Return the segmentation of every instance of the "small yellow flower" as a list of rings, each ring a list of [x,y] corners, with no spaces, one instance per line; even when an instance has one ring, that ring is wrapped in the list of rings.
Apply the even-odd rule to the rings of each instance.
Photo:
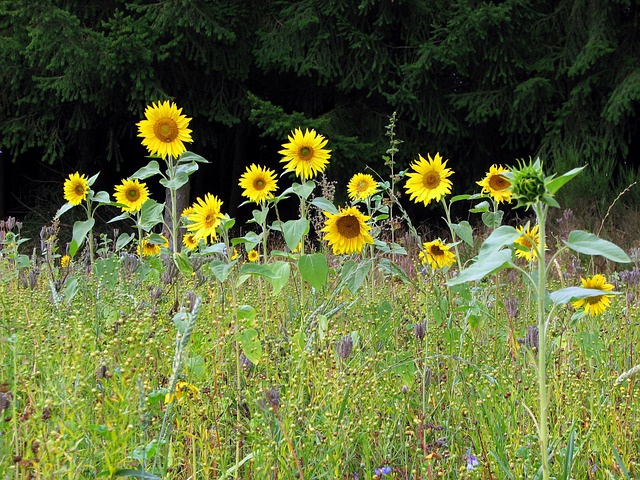
[[[444,244],[440,239],[437,239],[423,244],[423,250],[418,254],[423,264],[429,263],[434,270],[447,267],[451,265],[455,262],[455,255],[450,249],[450,247]]]
[[[351,200],[363,200],[371,196],[376,193],[378,186],[378,182],[369,174],[356,173],[349,181],[347,187],[348,195]]]
[[[85,175],[80,175],[77,171],[69,176],[67,180],[64,183],[64,197],[67,202],[73,205],[78,205],[86,199],[89,191],[88,180]]]
[[[586,314],[593,316],[601,314],[612,304],[610,299],[614,296],[603,293],[604,294],[585,298],[573,302],[573,306],[578,309],[584,306],[584,310]],[[606,277],[601,274],[597,274],[587,279],[581,278],[583,288],[601,290],[604,292],[612,291],[614,289],[614,285],[606,283]]]
[[[299,127],[293,131],[288,137],[290,143],[282,144],[283,150],[278,152],[284,157],[280,162],[286,162],[285,171],[294,171],[296,175],[304,181],[312,178],[317,174],[323,172],[327,165],[330,157],[330,150],[324,149],[328,141],[324,136],[317,134],[315,130],[305,129],[304,135]]]
[[[414,171],[406,174],[408,179],[405,185],[405,189],[410,195],[410,199],[415,202],[423,202],[426,207],[433,200],[438,201],[447,194],[451,193],[452,182],[447,178],[454,172],[450,169],[446,168],[447,160],[443,161],[439,153],[436,153],[435,157],[428,156],[428,161],[419,154],[419,159],[410,166]]]
[[[143,238],[140,244],[138,245],[137,250],[138,255],[144,256],[148,256],[159,255],[161,251],[161,246],[168,248],[169,244],[167,238],[163,236],[160,237],[164,240],[162,244],[153,243],[147,238]]]
[[[248,259],[250,262],[254,262],[258,261],[259,257],[259,253],[255,250],[252,250],[248,252]]]
[[[515,253],[517,257],[525,259],[530,262],[537,258],[538,254],[538,249],[540,244],[539,231],[539,226],[535,225],[533,228],[529,227],[525,230],[524,226],[518,226],[517,231],[523,233],[515,242]]]
[[[482,187],[482,193],[488,193],[498,204],[502,202],[510,202],[511,200],[512,193],[510,189],[512,183],[502,174],[510,172],[509,170],[501,166],[492,165],[489,171],[483,180],[475,182]]]
[[[245,191],[241,192],[243,196],[248,198],[251,202],[259,203],[274,197],[273,193],[277,188],[277,184],[276,175],[274,171],[264,167],[252,164],[246,170],[240,178],[239,185]]]
[[[193,233],[185,233],[183,237],[183,243],[185,247],[189,250],[193,250],[197,247],[199,242],[198,240]]]
[[[115,192],[114,196],[117,203],[124,205],[121,209],[123,211],[134,213],[140,210],[149,197],[149,193],[145,183],[141,183],[136,179],[126,179],[119,185],[115,187]]]
[[[61,268],[65,269],[69,267],[71,259],[69,255],[63,255],[60,260],[60,264]]]
[[[231,258],[232,261],[238,258],[239,254],[236,248],[234,246],[233,251]]]
[[[145,112],[146,119],[137,123],[139,130],[138,136],[142,138],[142,143],[152,155],[156,155],[165,158],[169,155],[176,158],[186,151],[185,142],[192,142],[191,134],[191,130],[187,128],[191,119],[181,114],[182,110],[173,102],[166,101],[155,103],[146,107]]]
[[[167,404],[172,403],[175,398],[178,403],[182,401],[185,397],[192,398],[198,395],[200,391],[197,387],[183,380],[177,382],[174,394],[168,392],[165,396],[164,403]]]
[[[324,212],[326,219],[324,228],[320,231],[325,232],[324,238],[332,248],[334,255],[343,254],[360,253],[367,244],[373,244],[373,239],[369,233],[371,227],[365,223],[371,218],[363,214],[354,206],[341,209],[335,214]]]

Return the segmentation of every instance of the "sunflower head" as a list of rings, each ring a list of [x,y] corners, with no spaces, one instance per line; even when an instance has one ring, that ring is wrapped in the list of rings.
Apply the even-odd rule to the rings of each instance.
[[[581,278],[583,288],[589,289],[602,290],[603,294],[585,298],[573,302],[573,306],[577,309],[584,307],[585,313],[592,316],[598,315],[604,312],[611,304],[611,299],[614,295],[609,295],[603,292],[609,292],[614,289],[614,285],[606,283],[606,277],[601,274],[597,274],[587,279]]]
[[[332,248],[334,255],[343,254],[360,253],[366,244],[373,244],[373,239],[369,233],[370,226],[365,223],[370,217],[362,214],[356,207],[346,207],[335,214],[324,212],[326,219],[324,228],[320,231],[325,232],[324,238]]]
[[[254,251],[253,249],[248,252],[248,260],[251,262],[257,262],[259,258],[259,254],[255,249]]]
[[[280,161],[286,163],[285,168],[286,171],[294,171],[296,175],[305,181],[324,171],[328,163],[331,151],[324,148],[328,142],[323,135],[317,134],[315,130],[306,129],[304,133],[298,128],[293,131],[288,137],[289,143],[282,144],[283,150],[277,152],[284,156]]]
[[[193,212],[186,216],[188,232],[193,233],[198,241],[202,238],[206,240],[209,238],[213,239],[217,238],[216,228],[222,223],[224,216],[221,212],[222,201],[215,196],[208,193],[202,198],[197,198],[193,206]]]
[[[156,155],[165,158],[170,155],[175,159],[187,150],[183,142],[192,142],[191,134],[191,130],[187,128],[191,119],[181,114],[182,109],[177,108],[176,104],[165,100],[164,102],[152,103],[152,106],[147,106],[145,110],[145,119],[137,123],[139,131],[138,137],[142,137],[142,143],[152,155]]]
[[[443,161],[439,153],[436,153],[435,157],[428,156],[428,161],[419,154],[419,159],[411,165],[413,171],[406,174],[408,179],[405,185],[405,189],[410,195],[410,199],[417,203],[422,201],[426,206],[433,200],[438,201],[447,194],[451,193],[452,182],[447,178],[454,172],[446,166],[447,160]]]
[[[251,201],[256,203],[260,203],[268,199],[273,197],[273,193],[277,188],[277,184],[276,175],[274,171],[264,167],[252,164],[246,170],[240,178],[239,185],[245,190],[241,193]]]
[[[143,256],[152,256],[160,254],[161,248],[159,244],[152,243],[148,238],[143,238],[138,245],[137,250],[138,255]]]
[[[516,208],[523,206],[527,208],[540,201],[552,206],[559,206],[548,189],[548,182],[552,179],[545,177],[540,159],[537,159],[534,163],[531,159],[528,163],[523,160],[519,160],[518,168],[512,168],[509,173],[504,174],[511,183],[511,190],[513,199],[517,202]]]
[[[510,202],[511,200],[512,193],[510,189],[511,183],[505,175],[509,170],[501,166],[492,165],[489,171],[483,180],[475,182],[482,187],[482,193],[488,193],[498,204],[502,202]]]
[[[517,257],[525,259],[530,262],[537,258],[540,244],[539,231],[539,226],[530,227],[528,224],[525,230],[525,226],[518,226],[516,230],[522,234],[515,242],[515,253]]]
[[[371,175],[367,174],[358,173],[351,178],[347,186],[348,195],[350,199],[354,201],[359,200],[363,200],[371,196],[377,192],[378,184]]]
[[[121,208],[123,212],[127,212],[134,213],[142,209],[142,205],[149,199],[149,193],[145,183],[141,183],[136,179],[125,179],[121,184],[116,186],[114,195],[116,202],[123,205]]]
[[[451,265],[456,261],[455,256],[448,245],[446,245],[439,239],[428,242],[425,242],[419,256],[423,264],[428,264],[435,270],[447,267]]]
[[[89,187],[88,180],[85,175],[80,175],[77,171],[69,176],[67,180],[64,183],[64,199],[70,204],[77,205],[86,199],[89,192]]]
[[[186,248],[191,251],[192,251],[197,247],[199,242],[198,240],[193,233],[186,233],[183,237],[183,243]]]

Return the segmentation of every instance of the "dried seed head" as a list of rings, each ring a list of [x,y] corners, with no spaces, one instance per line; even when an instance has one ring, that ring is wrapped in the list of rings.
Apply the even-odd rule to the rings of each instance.
[[[424,340],[426,333],[426,322],[422,322],[414,324],[414,334],[415,338],[421,341]]]
[[[510,319],[513,320],[517,318],[519,314],[518,302],[517,298],[511,296],[504,301],[505,310]]]
[[[277,410],[279,408],[280,404],[280,394],[278,390],[274,387],[269,388],[271,389],[265,391],[265,396],[267,400],[273,409]]]
[[[347,359],[351,354],[353,350],[353,338],[349,335],[345,335],[341,340],[336,343],[336,349],[339,356],[342,360]]]

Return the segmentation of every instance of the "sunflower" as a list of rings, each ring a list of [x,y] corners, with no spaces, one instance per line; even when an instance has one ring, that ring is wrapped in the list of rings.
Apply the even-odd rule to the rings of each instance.
[[[78,172],[70,174],[69,178],[64,183],[64,197],[67,202],[73,205],[77,205],[87,198],[89,190],[88,180],[84,174],[82,176]]]
[[[248,260],[251,262],[256,262],[259,258],[259,253],[255,250],[250,250],[248,253]]]
[[[142,239],[137,248],[138,255],[145,256],[152,256],[160,254],[161,246],[158,244],[151,243],[147,238]]]
[[[191,398],[194,397],[200,393],[200,390],[195,386],[185,381],[181,380],[176,383],[175,393],[168,393],[165,395],[164,402],[166,404],[172,403],[175,397],[178,403],[182,401],[183,397],[187,397]]]
[[[331,151],[323,148],[328,142],[323,135],[317,134],[315,130],[306,129],[304,135],[299,127],[293,131],[288,137],[290,143],[286,143],[281,146],[285,149],[278,152],[285,157],[280,162],[288,162],[285,166],[285,171],[295,171],[295,174],[304,181],[314,177],[317,173],[321,173],[327,166]]]
[[[253,202],[258,203],[273,197],[273,193],[277,188],[277,184],[276,175],[274,171],[264,167],[253,164],[246,168],[246,172],[240,177],[239,186],[245,190],[241,194]]]
[[[518,226],[517,231],[523,234],[514,242],[516,247],[515,251],[516,257],[523,258],[530,262],[537,258],[539,245],[540,245],[539,230],[539,226],[535,225],[532,229],[528,225],[525,231],[525,226]]]
[[[114,195],[116,202],[124,205],[121,209],[128,212],[134,213],[140,210],[149,197],[149,193],[145,183],[139,183],[138,179],[127,179],[122,181],[122,184],[115,187],[115,193]]]
[[[577,309],[583,306],[585,313],[594,316],[602,313],[612,304],[610,299],[613,295],[604,294],[585,298],[573,302],[573,306]],[[600,274],[595,274],[594,276],[587,279],[581,278],[582,286],[587,289],[592,289],[601,290],[604,292],[611,291],[615,288],[612,284],[608,284],[604,275]]]
[[[444,244],[440,239],[437,239],[423,244],[423,250],[418,254],[423,264],[429,263],[434,270],[447,267],[451,265],[455,262],[455,256],[453,252],[451,252],[450,247]]]
[[[203,199],[197,198],[193,206],[193,212],[186,217],[190,223],[186,226],[188,231],[195,234],[195,238],[198,240],[202,238],[206,241],[208,236],[213,239],[217,238],[216,229],[221,223],[223,216],[220,210],[223,202],[213,195],[207,193]]]
[[[498,204],[504,201],[508,203],[511,201],[512,192],[510,191],[511,183],[503,174],[510,171],[500,166],[492,165],[489,171],[483,180],[475,182],[482,187],[482,193],[488,193]]]
[[[352,200],[363,200],[376,193],[378,186],[378,182],[374,180],[372,176],[368,174],[356,173],[350,180],[347,185],[348,195]]]
[[[191,130],[187,128],[191,119],[181,114],[182,109],[178,109],[175,103],[167,101],[155,103],[146,107],[145,112],[146,119],[137,123],[139,130],[138,137],[142,137],[142,143],[152,155],[156,155],[165,158],[169,155],[176,158],[187,150],[183,142],[192,142],[191,134]]]
[[[443,161],[439,153],[436,153],[435,157],[428,156],[428,161],[419,154],[419,160],[415,161],[411,166],[414,172],[407,173],[408,180],[405,185],[405,189],[410,195],[410,199],[416,202],[422,202],[426,205],[432,200],[438,201],[445,195],[451,193],[452,182],[447,178],[454,172],[450,169],[446,167],[447,160]]]
[[[183,243],[185,247],[189,250],[193,250],[198,246],[199,240],[194,237],[196,236],[192,233],[186,233],[183,237]]]
[[[332,248],[334,254],[348,254],[361,252],[366,244],[373,244],[373,239],[369,233],[370,227],[365,222],[371,218],[363,214],[355,207],[346,207],[335,214],[324,212],[327,218],[324,227],[321,231],[326,233],[324,238]]]
[[[239,254],[236,248],[234,246],[231,258],[232,261],[238,258]]]

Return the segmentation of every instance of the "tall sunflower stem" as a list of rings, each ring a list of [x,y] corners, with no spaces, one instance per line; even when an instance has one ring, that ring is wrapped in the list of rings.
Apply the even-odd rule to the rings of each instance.
[[[457,264],[460,272],[462,270],[462,265],[459,252],[457,241],[457,237],[453,228],[451,218],[450,211],[450,207],[443,198],[441,201],[445,212],[446,220],[447,225],[451,234],[452,240],[454,244],[454,248]]]
[[[177,233],[178,229],[177,206],[177,189],[173,187],[169,188],[170,196],[170,204],[171,240],[172,253],[178,253]],[[175,160],[172,155],[167,155],[168,175],[170,181],[174,180],[176,175],[176,169]]]

